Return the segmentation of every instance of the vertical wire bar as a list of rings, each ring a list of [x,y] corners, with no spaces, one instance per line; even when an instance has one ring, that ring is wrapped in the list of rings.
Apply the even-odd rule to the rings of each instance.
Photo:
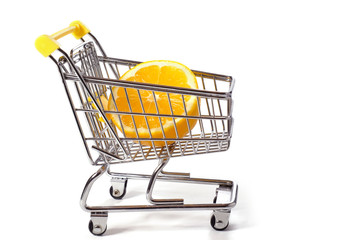
[[[100,65],[93,45],[89,45],[91,46],[87,49],[89,61],[93,72],[95,77],[102,77],[102,73]],[[105,108],[101,99],[101,95],[105,94],[106,90],[106,86],[102,85],[101,86],[101,90],[99,90],[99,86],[96,84],[93,89],[95,89],[95,95],[97,99],[99,99],[100,104],[102,109],[105,110]],[[106,130],[107,126],[100,121],[99,118],[99,114],[97,114],[97,123],[102,137],[106,138],[106,132],[103,130]],[[112,144],[113,145],[115,149],[115,141],[111,140],[110,141],[104,140],[104,144],[106,148],[106,149],[110,149]],[[111,138],[111,134],[108,128],[107,133]]]
[[[133,113],[131,106],[130,100],[128,96],[127,88],[124,88],[126,98],[129,108],[129,110],[132,121],[133,122],[136,135],[136,138],[140,140],[139,136],[138,131],[134,117],[131,113]],[[133,159],[132,155],[131,158]]]
[[[205,98],[206,104],[207,105],[208,115],[211,116],[211,114],[208,98]],[[206,142],[205,140],[205,144],[206,152],[209,152],[211,142],[210,141]],[[211,129],[211,133],[210,137],[212,137],[212,136],[214,129],[213,123],[211,119],[208,121],[210,121]],[[203,89],[206,90],[206,88],[203,75],[201,75],[202,85],[203,83]]]
[[[205,98],[206,103],[209,116],[211,116],[210,109],[209,105],[208,98]],[[202,74],[201,77],[203,85],[203,89],[206,90],[204,79]],[[214,129],[212,121],[210,119],[211,127],[212,132]]]
[[[199,122],[201,134],[200,135],[200,139],[203,139],[204,137],[204,145],[206,145],[205,142],[205,133],[203,123],[201,116],[202,116],[201,111],[200,104],[201,98],[199,97],[197,97],[197,106],[199,114]],[[196,151],[198,150],[201,140],[200,142],[199,140],[198,145]]]
[[[117,105],[115,101],[114,96],[112,89],[112,88],[113,87],[109,86],[110,91],[110,95],[111,95],[114,102],[115,103],[116,111],[118,111]],[[125,132],[121,119],[120,115],[118,115],[119,120],[121,127],[123,130],[124,137],[126,138]],[[121,76],[120,73],[117,62],[116,65],[115,63],[116,69],[118,76]],[[129,146],[128,141],[126,141],[126,146],[127,144],[128,149],[130,149]]]
[[[136,123],[134,117],[131,113],[133,113],[130,101],[127,90],[127,88],[124,88],[125,94],[129,109],[129,113],[130,113],[129,115],[131,116],[133,124],[134,124],[135,134],[136,132],[136,136],[139,140],[138,130],[137,129]]]
[[[101,131],[99,122],[98,117],[99,119],[99,114],[90,112],[89,115],[91,116],[92,122],[93,123],[97,138],[101,138],[101,134],[100,133]],[[95,96],[96,96],[96,93],[94,89],[94,85],[93,84],[89,84],[89,88],[94,96]],[[102,142],[104,141],[96,140],[99,141],[99,144],[96,145],[102,149],[105,149],[104,146],[105,143]],[[89,106],[88,104],[89,109],[91,109],[93,108],[89,101]],[[96,101],[96,97],[95,97],[95,101]]]
[[[137,89],[136,88],[137,92],[140,102],[141,108],[143,113],[145,113],[145,111],[142,100],[141,96],[140,91],[141,90]],[[152,138],[152,136],[148,121],[147,117],[145,116],[143,116],[145,120],[146,125],[149,133],[150,138]],[[145,156],[143,151],[143,147],[140,140],[139,145],[141,149],[142,154],[145,160]],[[149,141],[152,143],[153,147],[155,147],[153,143],[153,141]]]
[[[98,77],[102,77],[102,73],[99,60],[96,54],[96,52],[94,46],[92,46],[91,50],[92,54],[91,54],[93,62],[93,65]]]
[[[116,155],[120,155],[119,149],[116,145],[116,144],[115,140],[112,140],[113,145],[111,146],[113,146],[113,150]],[[112,122],[112,118],[110,122],[112,129],[114,129],[117,135],[119,136],[118,131],[119,131],[116,127],[113,121]],[[108,131],[107,130],[109,138],[112,138],[112,134],[111,133],[109,128]]]
[[[84,55],[83,51],[79,51],[79,56],[81,63],[81,68],[85,71],[86,75],[90,75],[89,72],[86,62],[86,60],[84,56],[82,55]]]
[[[117,113],[119,121],[121,127],[123,131],[122,131],[125,138],[126,138],[125,128],[124,127],[119,113],[118,115]],[[110,87],[110,90],[112,98],[114,102],[115,108],[116,106],[116,111],[118,111],[117,103],[116,102],[114,98],[114,93],[113,95],[112,87]],[[105,61],[103,61],[103,65],[108,79],[110,79],[110,77],[106,66]],[[129,145],[127,139],[125,142],[127,147],[130,154],[130,156],[132,159],[133,160],[131,153],[131,147]]]
[[[112,97],[114,101],[115,105],[116,107],[116,105],[112,91],[112,87],[110,86],[109,85],[110,94]],[[120,73],[118,68],[118,64],[116,62],[115,67],[116,65],[116,70],[119,77],[120,75]],[[127,140],[126,142],[128,149],[129,147],[127,143]],[[116,129],[115,125],[114,128]],[[115,146],[115,141],[114,144]],[[108,97],[110,98],[110,96]],[[110,99],[108,100],[110,101]],[[120,115],[119,118],[120,119]],[[120,122],[120,120],[118,121]],[[125,137],[125,134],[124,135]]]
[[[192,136],[191,128],[190,127],[188,115],[186,107],[185,98],[184,100],[184,96],[185,95],[181,94],[182,100],[183,105],[186,118],[187,125],[189,132],[190,138],[194,138]],[[191,143],[193,149],[193,152],[195,152],[194,144],[192,140]]]
[[[159,121],[160,123],[161,129],[163,136],[166,147],[167,152],[169,157],[170,157],[170,154],[168,144],[166,140],[165,140],[166,138],[163,126],[161,119],[161,117],[159,116],[158,119],[159,117]],[[152,93],[153,96],[156,109],[158,115],[160,114],[157,102],[155,93],[153,90]]]
[[[224,138],[225,134],[225,125],[224,120],[221,120],[223,129],[222,134],[222,136],[220,137]],[[220,102],[220,101],[221,100],[217,99],[218,106],[219,108],[219,112],[221,117],[223,116],[221,107]],[[216,80],[214,75],[213,77],[214,84],[215,88],[215,91],[218,91]],[[219,147],[221,150],[222,146],[223,141],[219,141],[220,144]]]
[[[86,61],[88,65],[88,69],[90,70],[90,75],[94,77],[96,77],[94,70],[92,67],[91,60],[89,54],[90,56],[89,50],[85,48],[85,50],[84,48],[85,54],[87,61]]]
[[[174,115],[172,106],[171,101],[169,94],[168,92],[167,94],[167,98],[169,103],[170,111],[172,116]],[[178,138],[179,140],[179,137],[176,123],[175,118],[176,117],[172,117],[173,122],[175,130],[177,140]]]
[[[125,139],[127,137],[125,131],[125,129],[122,122],[120,114],[116,114],[118,117],[121,129],[120,132],[122,129],[122,133],[124,136]],[[119,112],[117,104],[115,100],[114,94],[113,91],[113,87],[110,87],[110,91],[112,99],[114,103],[116,111]],[[130,152],[130,148],[127,139],[125,142],[129,152]],[[114,88],[118,89],[117,87]]]
[[[98,72],[96,66],[96,61],[94,55],[93,50],[90,46],[87,50],[87,55],[89,59],[89,64],[91,68],[94,75],[94,77],[99,77]]]
[[[187,125],[189,132],[190,137],[192,138],[191,128],[190,127],[189,120],[187,116],[188,116],[187,112],[186,105],[185,101],[184,96],[185,95],[181,94],[183,106],[184,107],[184,111],[186,118]]]
[[[230,136],[231,138],[232,132],[232,119],[231,115],[232,109],[232,101],[231,96],[229,99],[228,97],[227,104],[228,104],[227,107],[227,113],[228,117],[230,117],[227,121],[228,125],[227,123],[228,128],[227,131],[228,131],[227,138],[227,146],[229,146]]]
[[[107,62],[103,61],[103,65],[108,79],[110,79],[109,73],[107,67],[106,68],[106,63]],[[120,115],[118,115],[119,120],[121,127],[123,130],[124,138],[125,136],[125,129],[124,129]],[[113,96],[112,89],[112,88],[110,85],[109,87],[111,94],[112,97],[114,101],[115,107],[116,105],[116,109],[118,112],[117,105]],[[128,143],[128,141],[126,141],[126,145],[129,151],[130,155],[131,159],[132,157],[130,147]],[[111,67],[115,75],[116,75],[115,71],[112,66],[111,64],[110,68]],[[116,145],[114,140],[114,147],[116,150]],[[100,63],[99,66],[100,68]]]
[[[99,134],[97,127],[97,125],[92,116],[94,115],[91,113],[85,113],[85,115],[89,123],[93,136],[100,137]],[[86,74],[90,75],[91,77],[91,71],[88,64],[87,65],[87,60],[86,60],[88,56],[84,53],[85,49],[79,51],[79,54],[80,60],[82,64],[82,68],[85,70]],[[87,109],[91,109],[91,104],[89,101],[89,96],[86,95],[86,92],[83,85],[81,84],[82,91],[86,100]],[[102,146],[102,145],[101,141],[96,140],[95,142],[98,147]],[[89,86],[91,90],[91,85],[89,85]]]
[[[96,71],[97,69],[98,77],[103,78],[103,76],[101,67],[100,62],[96,54],[95,49],[94,50],[93,48],[94,64]],[[107,99],[106,91],[107,93],[107,89],[106,85],[100,85],[102,86],[102,90],[101,95],[104,95]],[[92,47],[94,48],[94,46]]]
[[[211,107],[213,114],[212,116],[214,117],[213,122],[214,120],[214,127],[217,139],[218,137],[217,125],[216,123],[215,116],[216,118],[215,114],[214,101],[212,97],[211,100],[211,105],[212,109]]]
[[[178,139],[177,143],[178,143],[181,154],[183,156],[184,154],[181,148],[180,140],[177,128],[176,121],[174,117],[172,117],[172,118],[174,126],[176,137]],[[167,98],[168,100],[171,113],[172,116],[174,115],[172,106],[171,101],[171,97],[170,99],[169,93],[165,93],[167,94]]]
[[[90,113],[90,115],[92,119],[92,121],[95,127],[93,128],[95,129],[97,134],[96,134],[98,138],[101,138],[102,137],[101,132],[101,127],[100,127],[101,125],[99,121],[98,116],[93,113]],[[99,143],[98,147],[102,148],[100,149],[105,149],[106,145],[103,140],[96,140],[100,142]],[[105,148],[104,146],[105,144]]]
[[[96,127],[91,116],[91,113],[85,112],[85,116],[89,124],[90,129],[93,135],[93,136],[98,137],[97,133],[96,132]],[[86,94],[86,92],[84,88],[83,84],[80,84],[80,86],[84,95],[86,103],[85,106],[83,101],[82,103],[86,110],[87,109],[91,109],[91,105]],[[80,51],[81,62],[83,62],[83,58],[81,57],[82,55],[82,51]],[[96,144],[99,148],[99,142],[97,141],[95,141]],[[85,68],[87,69],[86,65]]]
[[[119,70],[117,62],[115,65],[118,76],[121,76]]]
[[[218,98],[217,101],[219,109],[220,116],[223,116],[221,106],[220,104],[220,100]],[[215,88],[215,91],[218,91],[216,80],[214,75],[213,77],[214,84]],[[222,121],[223,131],[223,135],[224,137],[225,129],[225,125],[224,120],[220,120]]]
[[[218,138],[219,138],[218,133],[216,120],[214,118],[213,122],[214,121],[215,132],[217,140]],[[212,106],[213,116],[216,117],[215,114],[214,102],[213,98],[211,98],[211,102]],[[220,148],[220,143],[218,139],[217,141],[218,145],[219,150]]]
[[[94,122],[98,133],[98,137],[101,138],[101,137],[105,138],[106,136],[104,132],[103,134],[103,126],[101,121],[99,120],[100,116],[98,113],[92,113],[92,116],[93,114],[95,120]],[[101,100],[100,96],[101,94],[98,89],[97,84],[89,84],[89,88],[95,97],[95,101],[99,101],[101,107],[104,111],[104,107]],[[109,147],[109,143],[108,142],[104,140],[105,141],[100,141],[101,143],[101,147],[102,149],[106,149]],[[100,111],[99,108],[98,111]]]
[[[104,84],[104,96],[110,101],[109,97],[107,95],[107,88]],[[115,140],[114,140],[112,141],[111,141],[113,145],[114,149],[114,151],[118,152],[118,149],[117,149]],[[103,74],[102,74],[100,62],[98,62],[98,66],[100,73],[100,77],[103,77]],[[110,95],[114,98],[112,92],[112,87],[110,86],[108,86],[109,89],[111,94]],[[118,131],[116,127],[114,126],[111,127],[115,130],[115,132],[118,136]],[[109,130],[108,131],[108,135],[111,136],[111,134]],[[128,145],[126,141],[127,148],[129,149],[130,152],[130,150]],[[117,116],[119,117],[119,120],[121,123],[120,116]],[[116,103],[114,99],[112,100],[114,100],[115,105],[116,107]],[[103,62],[104,65],[105,63],[105,61],[101,61]],[[106,66],[105,69],[106,71]],[[124,129],[123,127],[122,129]],[[125,134],[124,135],[125,137]]]
[[[76,88],[79,99],[80,102],[82,107],[84,108],[84,101],[82,96],[83,94],[82,95],[80,88],[79,90],[79,85],[80,83],[75,81],[74,84],[75,88]]]
[[[84,48],[80,50],[79,49],[81,64],[82,62],[82,67],[85,71],[88,76],[92,75],[91,74],[90,70],[89,70],[87,62],[86,57],[85,49]]]
[[[81,67],[81,68],[85,73],[86,74],[87,74],[86,67],[87,66],[85,66],[83,61],[84,61],[82,57],[82,51],[81,52],[80,50],[78,54]]]
[[[105,111],[105,107],[104,107],[100,96],[103,94],[99,91],[99,89],[98,84],[94,84],[94,86],[95,92],[98,97],[99,103],[100,101],[100,105],[103,111],[104,109]],[[105,139],[106,137],[106,133],[103,131],[104,127],[102,123],[99,119],[100,117],[98,113],[97,116],[97,120],[99,121],[97,121],[99,125],[99,129],[102,130],[99,132],[103,134],[101,134]],[[104,143],[107,149],[110,147],[111,143],[108,143],[110,142],[104,140]],[[105,126],[106,128],[106,125]]]
[[[81,52],[82,57],[81,58],[83,61],[84,65],[86,69],[86,72],[88,76],[92,76],[92,73],[90,68],[89,67],[89,66],[86,54],[86,50],[84,48]]]
[[[103,64],[108,80],[109,78],[110,80],[110,78],[106,65],[104,61]]]
[[[78,82],[74,82],[75,89],[76,89],[79,100],[83,108],[87,108],[85,106],[87,105],[88,110],[89,108],[89,102],[87,98],[86,97],[85,91],[82,85],[83,84],[80,84],[82,91],[80,89],[79,84]],[[94,128],[95,124],[93,121],[93,120],[90,115],[92,114],[88,113],[85,112],[85,117],[87,120],[89,124],[89,127],[94,137],[95,135],[96,137],[96,132]],[[85,102],[82,96],[83,94],[85,98],[87,103],[84,105]],[[99,144],[98,141],[95,141],[96,144],[99,148]],[[64,70],[67,72],[68,72],[65,67],[64,66]],[[82,59],[80,56],[80,60],[82,64]],[[71,68],[69,64],[69,70]],[[80,53],[81,55],[81,50]]]

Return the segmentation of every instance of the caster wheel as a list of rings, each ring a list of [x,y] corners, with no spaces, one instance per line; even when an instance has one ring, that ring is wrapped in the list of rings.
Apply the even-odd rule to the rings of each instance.
[[[227,216],[223,216],[223,213],[219,212],[215,212],[211,217],[210,222],[211,226],[216,230],[218,231],[222,231],[226,229],[228,226],[229,224],[228,213]]]
[[[123,183],[117,184],[116,183],[116,188],[115,190],[113,186],[110,187],[109,191],[111,196],[115,199],[119,200],[123,198],[125,196],[126,192],[127,184],[128,180],[126,179]]]
[[[94,224],[92,220],[90,220],[89,223],[88,227],[90,232],[95,235],[98,236],[102,235],[107,229],[107,225],[102,226],[98,225],[93,226],[95,225]]]

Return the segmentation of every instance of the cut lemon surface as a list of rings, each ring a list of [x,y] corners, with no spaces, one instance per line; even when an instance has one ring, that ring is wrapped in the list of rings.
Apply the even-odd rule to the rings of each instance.
[[[198,116],[198,104],[196,96],[145,90],[139,90],[132,88],[113,87],[112,91],[114,95],[115,103],[112,97],[109,98],[108,109],[111,111],[156,114],[156,116],[129,115],[124,113],[120,114],[110,114],[112,120],[124,135],[125,138],[152,138],[163,139],[172,138],[176,139],[184,137],[196,125],[197,119],[184,118],[180,116]],[[142,63],[134,67],[125,73],[120,79],[121,80],[170,86],[197,89],[198,87],[195,76],[189,68],[179,63],[172,61],[158,60],[160,61],[151,61]],[[166,145],[165,141],[154,141],[155,146],[162,146]],[[151,140],[143,140],[141,144],[152,146]],[[158,114],[175,115],[179,117],[159,117]],[[170,139],[167,144],[174,143]]]

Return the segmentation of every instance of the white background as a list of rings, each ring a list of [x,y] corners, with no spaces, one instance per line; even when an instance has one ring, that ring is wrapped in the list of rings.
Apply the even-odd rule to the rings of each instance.
[[[194,157],[174,159],[170,170],[189,171],[195,176],[234,179],[239,185],[239,201],[232,214],[228,231],[216,232],[209,225],[210,212],[166,212],[110,214],[105,239],[354,239],[360,239],[359,145],[360,141],[360,70],[360,7],[358,1],[312,0],[290,1],[283,0],[219,1],[35,1],[8,1],[0,3],[1,45],[1,162],[0,187],[1,231],[2,239],[98,239],[88,232],[87,226],[89,214],[81,210],[78,203],[82,189],[87,179],[96,169],[89,164],[56,67],[50,59],[43,58],[34,48],[34,41],[40,34],[50,34],[65,27],[73,20],[82,20],[98,38],[110,56],[143,61],[157,59],[168,59],[178,61],[194,69],[231,75],[237,80],[234,92],[234,112],[235,124],[231,146],[228,152]],[[70,36],[60,43],[75,43]],[[109,199],[106,181],[104,199]],[[138,165],[137,169],[142,170],[149,166]]]

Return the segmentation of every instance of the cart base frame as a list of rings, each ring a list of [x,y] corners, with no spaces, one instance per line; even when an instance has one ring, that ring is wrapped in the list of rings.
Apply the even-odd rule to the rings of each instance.
[[[118,173],[110,171],[110,165],[104,164],[90,177],[86,183],[81,196],[80,201],[81,208],[85,211],[91,213],[89,225],[89,230],[95,235],[101,235],[107,230],[107,223],[108,213],[113,212],[120,212],[131,211],[135,212],[148,211],[158,211],[165,210],[169,211],[198,210],[212,210],[213,212],[210,222],[211,226],[216,230],[224,230],[228,226],[231,209],[236,205],[238,188],[234,182],[229,180],[225,180],[201,178],[191,178],[189,173],[166,172],[163,170],[169,159],[160,161],[153,174]],[[91,189],[93,185],[105,172],[112,177],[111,183],[110,194],[114,199],[121,199],[125,194],[128,179],[150,179],[146,193],[147,200],[152,204],[134,205],[122,205],[100,206],[91,206],[86,203]],[[152,192],[156,180],[164,181],[212,185],[217,185],[216,192],[213,203],[188,204],[184,204],[183,199],[153,199]]]

